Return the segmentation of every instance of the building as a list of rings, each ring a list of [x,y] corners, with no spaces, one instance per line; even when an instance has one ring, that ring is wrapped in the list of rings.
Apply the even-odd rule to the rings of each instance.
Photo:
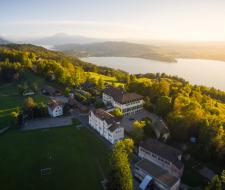
[[[166,170],[151,162],[145,159],[141,160],[135,164],[134,175],[135,177],[141,181],[140,188],[142,190],[148,189],[147,188],[147,187],[151,187],[151,189],[168,190],[178,190],[180,185],[180,180],[179,178],[172,175]]]
[[[120,124],[114,116],[102,109],[97,109],[93,111],[90,111],[89,116],[89,125],[94,129],[102,136],[106,139],[111,143],[113,144],[120,140],[122,140],[124,137],[124,128],[120,126]]]
[[[53,87],[48,85],[44,85],[46,86],[43,86],[42,91],[43,94],[51,96],[60,96],[61,95],[60,91],[57,90]]]
[[[51,117],[57,117],[63,115],[63,103],[59,101],[53,100],[52,99],[50,103],[48,103],[48,112]]]
[[[144,101],[143,100],[143,96],[140,95],[136,93],[130,93],[126,92],[122,89],[109,86],[109,87],[104,90],[102,97],[102,99],[105,105],[112,105],[113,107],[120,108],[123,113],[126,117],[126,115],[136,114],[136,113],[141,111],[143,108]]]
[[[158,140],[154,139],[147,139],[147,140],[139,144],[139,152],[138,154],[140,158],[149,160],[150,161],[166,170],[172,175],[180,178],[182,176],[183,172],[184,166],[181,160],[182,156],[182,152],[170,146],[160,142]]]
[[[156,121],[155,121],[152,126],[153,129],[157,138],[159,139],[160,138],[164,140],[167,140],[170,135],[170,132],[164,121],[161,119]]]

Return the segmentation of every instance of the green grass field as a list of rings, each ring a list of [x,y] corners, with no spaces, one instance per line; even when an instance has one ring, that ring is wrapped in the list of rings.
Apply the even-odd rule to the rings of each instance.
[[[0,84],[0,129],[9,125],[10,125],[11,121],[10,113],[16,109],[17,107],[21,107],[23,105],[24,101],[27,97],[22,96],[18,94],[18,92],[17,87],[19,83],[18,82],[14,82],[12,83],[8,83]],[[45,81],[45,80],[40,77],[34,75],[30,73],[25,73],[25,76],[26,82],[31,83],[35,82],[40,89],[46,82]],[[39,93],[31,97],[37,102],[42,102],[46,103],[49,99],[49,98]]]
[[[101,77],[103,81],[108,83],[110,84],[114,84],[116,86],[124,86],[124,83],[118,82],[116,78],[115,77],[105,76],[107,75],[102,75],[97,73],[91,72],[86,72],[87,75],[89,75],[89,77],[95,79],[97,82]]]
[[[76,129],[76,127],[66,127],[47,130],[41,130],[25,132],[17,130],[11,130],[0,136],[0,179],[1,189],[8,190],[25,189],[38,190],[51,190],[49,189],[60,190],[100,190],[101,186],[100,182],[105,174],[102,171],[106,172],[107,170],[109,149],[98,137],[86,128]],[[50,175],[41,176],[40,171],[43,168],[51,168],[52,171]]]

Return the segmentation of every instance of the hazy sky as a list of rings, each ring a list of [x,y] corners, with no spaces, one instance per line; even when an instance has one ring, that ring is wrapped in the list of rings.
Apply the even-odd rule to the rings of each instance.
[[[60,32],[76,35],[81,35],[93,37],[104,38],[146,39],[161,40],[184,40],[225,41],[225,0],[0,0],[0,35],[11,37],[20,36],[26,37],[51,35]]]

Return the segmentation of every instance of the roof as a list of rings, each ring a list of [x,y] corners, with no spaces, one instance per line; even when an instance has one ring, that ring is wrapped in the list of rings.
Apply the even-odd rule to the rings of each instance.
[[[112,125],[108,128],[110,131],[110,132],[114,132],[116,129],[122,127],[117,123],[118,121],[118,119],[114,116],[111,114],[100,108],[98,109],[97,109],[93,111],[94,115],[100,119],[100,120],[104,120],[108,123],[107,124],[111,125],[110,124]]]
[[[161,119],[159,120],[158,120],[154,123],[155,129],[156,129],[162,134],[166,134],[170,132],[164,121]]]
[[[169,189],[179,181],[179,178],[176,177],[170,174],[169,173],[169,172],[165,170],[153,163],[149,161],[144,159],[144,160],[139,161],[135,166],[140,168],[145,171],[145,172],[156,180],[158,180],[158,181]]]
[[[44,85],[46,86],[43,86],[42,90],[46,92],[47,93],[52,94],[56,93],[56,89],[53,87],[48,85]]]
[[[48,107],[52,110],[53,110],[58,106],[63,106],[63,102],[54,100],[52,100],[48,103]]]
[[[144,97],[136,93],[131,92],[133,93],[126,92],[121,88],[117,88],[110,86],[104,90],[104,93],[112,97],[113,97],[114,100],[122,104],[128,103],[134,101],[140,100]]]
[[[110,132],[114,132],[117,128],[120,128],[120,125],[114,122],[112,125],[112,126],[109,127]]]
[[[85,88],[91,88],[97,85],[94,84],[96,83],[91,82],[86,82],[81,85]]]
[[[150,138],[144,141],[145,142],[140,143],[140,146],[147,150],[148,150],[171,162],[177,167],[179,168],[183,168],[183,164],[179,159],[178,161],[178,156],[182,155],[182,153],[181,151],[163,143],[155,139],[152,139]]]
[[[153,178],[151,176],[147,175],[146,175],[144,179],[142,181],[139,187],[141,188],[139,189],[145,190],[150,182],[151,182]]]
[[[71,97],[69,97],[68,100],[68,104],[72,106],[76,105],[77,104],[78,104],[77,100]]]
[[[99,118],[100,120],[104,120],[109,124],[111,124],[115,122],[116,120],[116,118],[111,114],[107,112],[103,109],[99,108],[100,109],[95,109],[93,112],[95,116]]]

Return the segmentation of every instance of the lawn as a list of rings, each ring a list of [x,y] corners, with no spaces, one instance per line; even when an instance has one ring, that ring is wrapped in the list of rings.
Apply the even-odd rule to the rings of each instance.
[[[0,136],[0,179],[1,189],[14,190],[18,189],[45,190],[56,189],[63,190],[100,190],[101,188],[100,182],[105,174],[107,170],[109,149],[98,137],[86,128],[77,129],[76,127],[69,126],[71,127],[57,128],[53,129],[24,132],[14,129]],[[42,168],[51,168],[51,174],[44,176],[39,175]]]
[[[105,82],[106,82],[110,84],[114,84],[116,86],[124,86],[124,83],[118,82],[116,78],[115,77],[105,76],[107,75],[102,75],[97,73],[91,72],[86,72],[87,76],[88,74],[91,79],[95,79],[97,82],[100,78]]]
[[[11,82],[13,83],[8,83],[0,84],[0,129],[6,126],[10,125],[11,120],[10,113],[16,109],[17,107],[21,107],[23,105],[24,101],[27,97],[22,96],[18,94],[17,85],[18,87],[19,82]],[[31,83],[35,82],[39,88],[39,90],[42,86],[42,85],[46,83],[45,80],[40,77],[34,75],[30,73],[25,73],[24,75],[26,82]],[[49,99],[49,98],[40,94],[40,92],[36,95],[32,96],[35,101],[38,102],[42,102],[46,103]]]

